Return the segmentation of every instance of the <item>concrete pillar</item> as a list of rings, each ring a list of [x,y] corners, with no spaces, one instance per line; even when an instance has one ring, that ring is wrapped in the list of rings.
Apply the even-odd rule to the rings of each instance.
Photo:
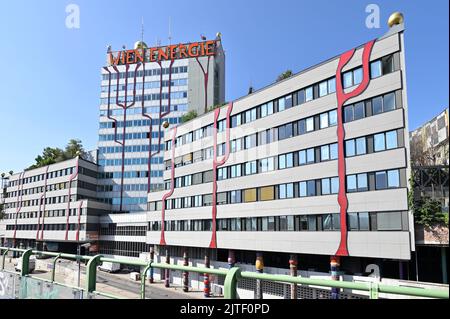
[[[154,283],[154,269],[152,266],[150,269],[149,283]],[[150,261],[153,262],[154,262],[154,247],[152,247],[154,246],[150,247]]]
[[[402,261],[399,261],[399,277],[402,281],[404,278],[404,274],[403,265]]]
[[[298,263],[297,256],[296,254],[291,254],[289,261],[290,269],[290,275],[294,277],[298,276],[297,275],[297,267]],[[298,298],[297,289],[297,284],[291,284],[291,299],[296,299]]]
[[[340,261],[339,257],[335,256],[331,256],[330,261],[331,279],[334,280],[338,281],[339,279],[338,273],[339,269]],[[339,299],[339,288],[332,288],[331,299]]]
[[[257,255],[255,265],[256,271],[259,273],[263,273],[264,265],[263,256],[262,252],[258,252]],[[257,279],[256,282],[256,298],[254,299],[263,299],[263,284],[261,280]]]
[[[170,271],[171,270],[167,269],[165,271],[165,286],[166,288],[170,287]],[[165,259],[166,264],[170,264],[170,258],[169,253],[167,248],[166,253],[166,261]]]
[[[234,267],[236,261],[235,256],[235,252],[233,250],[229,250],[228,253],[228,262],[229,268],[230,268]]]
[[[448,284],[447,266],[446,249],[446,247],[441,247],[441,261],[442,275],[442,279],[444,284]]]
[[[204,297],[209,298],[210,296],[210,286],[209,275],[208,273],[204,273]],[[208,253],[208,251],[205,256],[205,260],[204,260],[206,269],[207,268],[210,268],[210,261]]]
[[[184,292],[188,292],[189,288],[189,273],[186,271],[184,271],[183,274],[183,290]],[[189,261],[188,256],[187,249],[185,249],[183,255],[183,261],[184,259],[183,265],[185,266],[189,266]]]

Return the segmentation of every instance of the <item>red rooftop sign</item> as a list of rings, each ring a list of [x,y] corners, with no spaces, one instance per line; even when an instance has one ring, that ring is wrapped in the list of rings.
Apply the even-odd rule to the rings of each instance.
[[[211,41],[197,42],[186,44],[171,45],[163,47],[141,48],[131,50],[127,50],[109,53],[109,60],[111,65],[119,65],[149,62],[155,62],[167,60],[173,60],[187,58],[193,58],[207,56],[214,56],[216,52],[216,40],[209,40]]]

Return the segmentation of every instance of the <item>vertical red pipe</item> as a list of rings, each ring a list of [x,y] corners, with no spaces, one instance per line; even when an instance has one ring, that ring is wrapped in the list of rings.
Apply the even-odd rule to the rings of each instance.
[[[79,164],[79,157],[77,157],[76,163],[75,170],[71,175],[68,182],[68,198],[66,214],[66,225],[65,238],[66,242],[68,240],[69,220],[70,213],[71,193],[72,181],[78,176]]]
[[[83,202],[83,200],[81,200],[78,207],[78,219],[77,228],[76,237],[76,241],[79,241],[80,223],[81,221],[81,213]],[[87,224],[87,220],[86,218],[86,222]]]
[[[340,233],[341,231],[340,243],[336,253],[337,256],[348,256],[347,237],[347,215],[348,201],[346,193],[346,172],[344,146],[345,134],[343,119],[343,106],[346,101],[363,93],[368,86],[370,79],[370,73],[369,66],[370,56],[375,40],[373,40],[365,44],[363,54],[363,80],[356,89],[348,93],[345,93],[342,83],[342,70],[354,55],[355,49],[350,50],[341,55],[336,73],[336,90],[338,109],[337,108],[338,120],[337,134],[338,138],[338,164],[339,186],[338,201],[340,208]]]
[[[17,224],[18,214],[20,213],[22,206],[23,186],[23,181],[25,173],[26,172],[22,172],[19,176],[18,182],[17,193],[16,213],[15,214],[15,223],[13,237],[13,247],[15,247],[16,235],[17,228]],[[20,192],[20,196],[19,198],[19,194]]]
[[[207,90],[209,77],[209,72],[210,56],[208,56],[207,59],[207,67],[206,71],[200,62],[197,56],[196,59],[202,71],[204,78],[204,89],[205,97],[204,106],[204,110],[205,114],[208,110],[207,109],[207,102],[208,94]]]
[[[45,180],[44,185],[44,191],[41,197],[40,196],[39,204],[38,219],[38,223],[36,235],[36,240],[40,239],[39,238],[40,225],[41,211],[42,200],[46,201],[45,200],[46,189],[47,183],[47,175],[49,167],[48,165],[46,168],[46,170],[44,176],[45,177],[44,180]],[[42,214],[43,216],[43,213]]]

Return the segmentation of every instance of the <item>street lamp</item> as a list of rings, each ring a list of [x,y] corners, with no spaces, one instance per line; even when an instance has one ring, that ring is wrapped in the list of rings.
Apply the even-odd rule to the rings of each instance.
[[[81,247],[85,248],[86,249],[90,247],[91,245],[90,243],[86,243],[82,245],[79,244],[77,248],[77,253],[78,271],[78,287],[80,287],[80,283],[81,265],[80,263],[81,259]]]

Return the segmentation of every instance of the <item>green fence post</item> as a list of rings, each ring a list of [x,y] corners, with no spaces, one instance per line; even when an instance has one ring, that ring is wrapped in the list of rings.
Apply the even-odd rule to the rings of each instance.
[[[27,249],[22,255],[21,260],[22,258],[21,276],[25,276],[29,274],[29,259],[32,254],[33,254],[32,249]]]
[[[7,253],[8,255],[9,249],[8,247],[3,254],[2,266],[2,270],[4,270],[5,266],[5,260]]]
[[[237,282],[240,277],[241,269],[238,267],[234,267],[229,270],[228,270],[224,283],[224,298],[227,299],[237,299]]]
[[[57,260],[61,257],[61,253],[60,253],[54,258],[53,262],[53,266],[51,280],[52,284],[55,280],[56,264]]]
[[[97,255],[90,259],[89,261],[86,268],[86,291],[87,293],[94,292],[96,289],[96,275],[97,267],[99,264],[102,257],[102,255]]]
[[[374,282],[371,282],[370,285],[370,299],[378,299],[379,295],[379,287],[378,283]]]
[[[148,270],[151,268],[152,262],[151,260],[150,262],[146,267],[144,270],[142,275],[141,276],[141,299],[145,299],[145,282]]]

